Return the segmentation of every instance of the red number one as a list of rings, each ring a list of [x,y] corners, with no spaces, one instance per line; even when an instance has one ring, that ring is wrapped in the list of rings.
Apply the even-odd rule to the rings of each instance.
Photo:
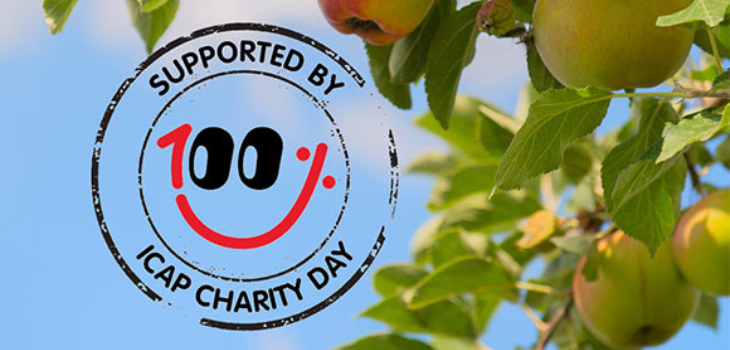
[[[165,148],[173,144],[171,166],[171,176],[172,184],[175,189],[179,189],[183,187],[183,178],[182,173],[184,153],[187,140],[192,131],[192,127],[188,124],[184,124],[161,137],[157,141],[158,148]]]

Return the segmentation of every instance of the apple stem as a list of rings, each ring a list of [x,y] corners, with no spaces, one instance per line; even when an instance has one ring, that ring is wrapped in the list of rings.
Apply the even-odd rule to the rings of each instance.
[[[723,71],[722,59],[719,53],[718,46],[714,34],[711,29],[711,28],[706,26],[705,28],[712,48],[713,53],[712,55],[714,59],[718,75],[722,74],[724,70]]]

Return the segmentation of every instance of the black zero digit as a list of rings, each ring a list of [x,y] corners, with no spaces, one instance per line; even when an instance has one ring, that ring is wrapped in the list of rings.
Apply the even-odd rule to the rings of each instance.
[[[210,127],[203,130],[198,134],[193,142],[189,159],[189,169],[192,180],[195,184],[201,188],[209,190],[214,190],[220,188],[227,182],[230,171],[234,148],[233,138],[228,132],[220,128],[214,127]],[[199,147],[205,148],[207,155],[205,173],[203,177],[198,177],[194,172],[195,158]]]
[[[238,157],[238,169],[239,175],[243,183],[251,189],[262,190],[269,188],[275,183],[278,177],[283,150],[283,141],[280,135],[272,129],[264,127],[258,127],[250,131],[243,140]],[[244,167],[244,155],[249,146],[256,150],[256,163],[254,175],[249,177],[245,174]]]

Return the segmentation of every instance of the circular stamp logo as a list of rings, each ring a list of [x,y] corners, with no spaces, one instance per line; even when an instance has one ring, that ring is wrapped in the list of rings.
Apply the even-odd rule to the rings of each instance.
[[[264,24],[236,23],[203,29],[173,41],[150,56],[120,87],[105,113],[98,132],[92,158],[92,195],[99,226],[111,253],[128,278],[149,298],[200,319],[202,325],[235,330],[255,330],[282,326],[309,317],[342,297],[366,272],[386,239],[386,224],[393,219],[397,202],[399,172],[394,138],[368,82],[344,58],[312,38],[284,28]]]

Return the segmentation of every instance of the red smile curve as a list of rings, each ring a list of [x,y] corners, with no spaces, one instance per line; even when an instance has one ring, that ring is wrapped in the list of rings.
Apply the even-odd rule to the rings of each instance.
[[[233,237],[221,234],[210,228],[199,219],[191,207],[187,198],[184,194],[177,195],[176,200],[177,205],[183,217],[190,227],[202,237],[210,242],[223,247],[235,249],[251,249],[261,247],[270,244],[288,232],[298,220],[307,206],[312,196],[320,177],[328,148],[326,144],[320,142],[317,146],[311,167],[301,192],[290,210],[278,224],[268,231],[257,236],[243,238]]]

